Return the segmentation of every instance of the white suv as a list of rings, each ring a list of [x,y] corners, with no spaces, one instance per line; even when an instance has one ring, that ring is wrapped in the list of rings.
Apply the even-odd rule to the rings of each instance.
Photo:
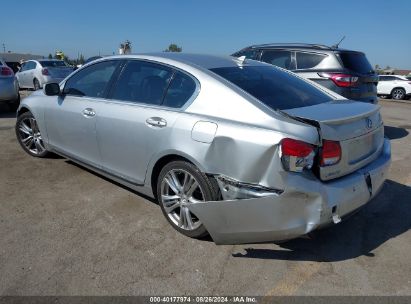
[[[411,81],[404,76],[394,75],[379,75],[379,81],[377,87],[377,94],[379,95],[390,96],[394,99],[399,100],[405,99],[407,96],[411,95]]]

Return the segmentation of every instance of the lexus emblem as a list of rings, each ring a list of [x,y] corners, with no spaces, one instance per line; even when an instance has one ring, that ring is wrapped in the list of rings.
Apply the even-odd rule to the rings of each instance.
[[[373,125],[373,123],[371,119],[369,117],[368,119],[367,117],[366,122],[367,129],[372,129]]]

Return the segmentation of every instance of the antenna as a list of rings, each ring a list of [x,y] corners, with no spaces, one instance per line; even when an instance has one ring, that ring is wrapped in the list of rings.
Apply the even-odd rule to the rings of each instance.
[[[346,37],[345,35],[344,35],[339,42],[331,46],[333,48],[338,48],[341,43]]]

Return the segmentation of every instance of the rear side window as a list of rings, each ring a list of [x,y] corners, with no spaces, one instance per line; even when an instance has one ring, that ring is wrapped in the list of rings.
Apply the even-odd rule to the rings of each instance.
[[[231,67],[210,69],[215,73],[221,76],[256,98],[272,109],[277,110],[283,110],[308,106],[324,103],[332,100],[332,97],[305,81],[289,73],[267,66],[242,66],[238,67]]]
[[[369,74],[374,72],[374,71],[371,65],[365,55],[366,54],[354,52],[340,52],[339,56],[345,68],[346,68],[352,71],[363,74]]]
[[[193,94],[196,88],[195,82],[192,78],[185,74],[180,72],[176,72],[170,85],[165,96],[163,104],[165,106],[176,108],[182,107],[190,98]]]
[[[172,74],[172,70],[165,66],[148,62],[134,60],[136,61],[130,61],[123,70],[113,91],[112,98],[114,99],[135,102],[157,105],[161,105],[165,91],[171,79]]]
[[[35,69],[37,64],[35,62],[31,61],[30,61],[28,62],[27,63],[25,69],[26,70],[28,70]]]
[[[286,69],[290,70],[294,69],[291,58],[291,52],[289,51],[281,51],[267,50],[269,51],[264,51],[261,58],[261,61],[280,67]]]
[[[296,55],[297,69],[308,69],[313,68],[320,64],[326,57],[327,56],[319,54],[311,53],[297,52]]]
[[[67,81],[64,88],[63,92],[68,95],[95,97],[101,98],[104,97],[108,85],[115,70],[119,63],[119,61],[105,61],[90,66],[83,69],[76,73],[71,77]]]

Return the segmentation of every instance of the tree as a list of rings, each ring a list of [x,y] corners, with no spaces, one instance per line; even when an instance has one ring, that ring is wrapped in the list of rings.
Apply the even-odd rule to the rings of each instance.
[[[79,60],[78,59],[78,64],[84,64],[85,60],[83,54],[81,54]]]
[[[180,47],[176,44],[172,43],[173,44],[170,44],[166,50],[163,51],[165,52],[182,52],[182,47]]]
[[[49,52],[48,59],[53,59],[53,57],[51,53],[50,54]]]

